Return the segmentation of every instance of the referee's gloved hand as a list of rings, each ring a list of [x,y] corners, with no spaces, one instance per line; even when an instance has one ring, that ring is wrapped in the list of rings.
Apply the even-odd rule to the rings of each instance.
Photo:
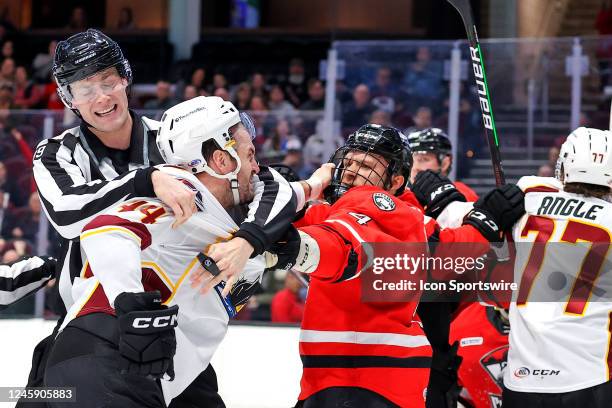
[[[160,291],[150,291],[152,292],[130,293],[125,292],[116,297],[114,304],[119,326],[119,351],[122,357],[120,364],[121,371],[160,379],[166,372],[172,381],[174,377],[173,357],[176,351],[176,339],[174,329],[177,325],[178,305],[168,307],[162,304]]]
[[[471,225],[478,229],[485,238],[491,242],[499,242],[503,241],[503,232],[508,230],[525,214],[524,199],[524,193],[519,187],[513,184],[506,184],[492,190],[480,198],[474,204],[473,210],[468,213],[464,219],[463,223]]]
[[[426,215],[433,218],[437,218],[447,205],[455,201],[460,201],[465,202],[467,201],[464,195],[458,191],[454,185],[448,178],[430,170],[425,170],[417,174],[414,182],[410,188],[421,205],[424,207]]]
[[[278,241],[272,244],[268,250],[264,252],[266,263],[266,269],[278,269],[289,270],[295,265],[300,252],[301,244],[301,237],[297,229],[291,224],[284,236]]]

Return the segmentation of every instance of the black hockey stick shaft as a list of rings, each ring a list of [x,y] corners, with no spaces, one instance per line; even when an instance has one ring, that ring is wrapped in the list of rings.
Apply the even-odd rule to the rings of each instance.
[[[479,102],[483,120],[485,134],[490,151],[496,184],[499,186],[505,184],[505,176],[503,171],[500,151],[498,134],[495,123],[489,89],[486,76],[483,57],[474,20],[472,8],[469,0],[447,0],[459,13],[463,21],[466,31],[469,43],[471,60],[477,88],[478,92]]]

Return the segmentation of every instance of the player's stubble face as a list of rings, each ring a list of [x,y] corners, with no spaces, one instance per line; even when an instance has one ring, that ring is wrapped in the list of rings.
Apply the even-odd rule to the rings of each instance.
[[[254,190],[251,182],[253,177],[259,173],[259,167],[255,157],[255,149],[250,136],[247,130],[243,128],[239,128],[234,137],[237,146],[236,150],[241,161],[241,168],[238,173],[237,178],[239,185],[239,195],[241,204],[247,203],[253,200],[254,196]]]
[[[388,164],[385,159],[375,154],[356,151],[349,151],[345,156],[343,165],[344,169],[341,182],[346,185],[352,187],[367,185],[372,185],[380,187],[384,187],[384,178],[386,177]]]

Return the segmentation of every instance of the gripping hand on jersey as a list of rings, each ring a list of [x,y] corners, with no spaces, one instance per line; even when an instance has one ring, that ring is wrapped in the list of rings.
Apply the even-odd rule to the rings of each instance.
[[[161,379],[166,372],[172,381],[174,377],[174,371],[173,358],[176,352],[176,339],[174,329],[177,325],[178,305],[168,307],[162,304],[161,295],[159,291],[132,293],[124,292],[117,296],[114,303],[119,325],[119,341],[118,345],[121,356],[120,367],[123,372]]]
[[[448,204],[455,201],[467,201],[464,195],[458,191],[454,185],[448,178],[441,175],[430,170],[425,170],[417,174],[414,182],[410,188],[421,205],[424,207],[426,215],[436,219]]]
[[[492,190],[480,198],[474,204],[473,210],[468,213],[464,219],[463,223],[474,226],[485,238],[491,242],[501,242],[503,239],[503,232],[508,230],[525,214],[524,199],[524,193],[520,188],[513,184],[506,184]]]

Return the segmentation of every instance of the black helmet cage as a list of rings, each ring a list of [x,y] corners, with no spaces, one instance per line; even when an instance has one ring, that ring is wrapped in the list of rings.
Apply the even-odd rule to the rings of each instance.
[[[435,154],[439,165],[441,165],[444,158],[448,156],[452,156],[452,145],[448,136],[442,129],[436,128],[427,128],[422,130],[410,133],[408,136],[408,141],[410,148],[413,153],[425,153],[430,152]],[[448,173],[451,169],[451,166],[449,166]]]
[[[74,109],[72,105],[72,96],[70,92],[70,84],[89,77],[105,69],[116,67],[119,75],[128,80],[128,90],[132,80],[132,71],[129,63],[125,58],[118,44],[103,33],[93,28],[74,35],[65,40],[58,43],[53,65],[53,76],[58,86],[57,93],[64,104],[69,108]]]
[[[392,176],[399,175],[404,176],[404,182],[396,192],[396,194],[402,193],[409,178],[412,159],[402,134],[394,128],[377,125],[365,125],[349,136],[345,145],[336,150],[329,162],[336,165],[329,188],[325,192],[325,199],[332,203],[336,201],[352,187],[353,183],[347,184],[342,182],[346,171],[354,173],[353,181],[364,177],[368,183],[372,184],[372,175],[383,181],[383,187],[386,191],[391,187]],[[373,169],[366,175],[360,171],[367,156],[375,158],[376,162],[382,163],[386,166],[384,174],[379,174]],[[347,153],[356,151],[366,153],[357,170],[350,170],[346,168]],[[386,160],[384,164],[382,159]]]

